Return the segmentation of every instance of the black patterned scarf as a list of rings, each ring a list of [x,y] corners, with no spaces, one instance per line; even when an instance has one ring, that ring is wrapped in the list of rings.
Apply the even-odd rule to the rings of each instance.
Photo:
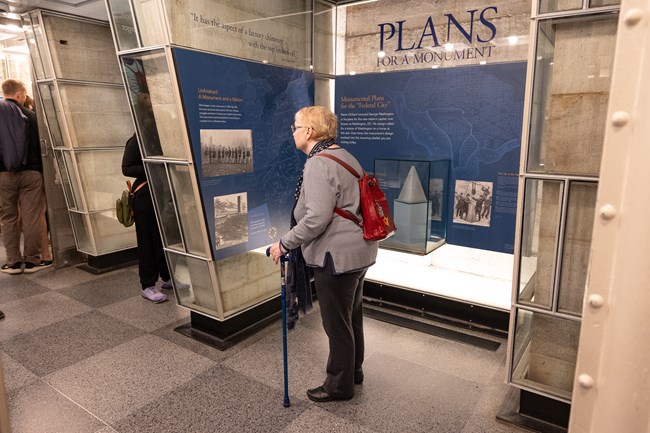
[[[316,143],[308,155],[308,159],[317,154],[328,148],[336,143],[336,139],[326,139]],[[304,166],[300,177],[296,187],[294,208],[299,198],[301,191],[302,184],[304,179]],[[293,211],[292,214],[292,223],[291,227],[295,226],[295,221],[293,218]]]

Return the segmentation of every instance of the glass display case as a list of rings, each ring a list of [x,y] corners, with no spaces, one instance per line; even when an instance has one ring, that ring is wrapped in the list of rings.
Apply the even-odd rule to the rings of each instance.
[[[133,132],[133,123],[122,82],[109,27],[103,22],[36,10],[22,16],[37,83],[37,88],[56,161],[78,250],[91,256],[99,256],[136,247],[135,227],[124,228],[115,217],[115,199],[120,196],[127,183],[120,169],[125,142]]]
[[[391,237],[380,242],[381,247],[419,254],[427,254],[445,243],[446,238],[447,212],[446,206],[448,194],[449,160],[426,161],[396,160],[375,160],[375,176],[386,196],[398,231]]]
[[[570,404],[573,387],[583,302],[589,258],[614,52],[618,17],[617,7],[608,10],[590,13],[582,12],[566,12],[566,16],[539,17],[535,22],[536,34],[533,78],[529,82],[532,87],[522,178],[523,200],[520,205],[513,287],[514,304],[511,311],[511,326],[509,336],[509,382],[524,390]],[[542,2],[540,12],[572,9],[575,5],[564,3]]]

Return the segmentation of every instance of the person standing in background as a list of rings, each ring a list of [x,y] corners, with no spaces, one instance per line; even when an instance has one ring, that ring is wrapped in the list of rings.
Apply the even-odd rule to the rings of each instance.
[[[133,196],[133,211],[136,230],[138,266],[140,281],[142,288],[142,297],[154,303],[160,303],[167,300],[167,296],[156,287],[159,276],[163,281],[162,288],[167,289],[172,289],[172,285],[169,271],[164,254],[163,247],[155,214],[154,207],[136,135],[134,134],[126,143],[122,164],[122,171],[125,176],[137,178],[132,186]]]
[[[51,266],[51,262],[44,262],[41,257],[41,232],[40,219],[41,196],[43,187],[41,154],[38,127],[35,113],[23,106],[26,98],[26,88],[23,82],[11,78],[1,82],[4,101],[0,102],[0,223],[7,259],[7,263],[0,268],[2,272],[10,274],[33,273]],[[22,216],[22,228],[18,227],[19,209]],[[24,237],[24,248],[21,254],[21,233]]]

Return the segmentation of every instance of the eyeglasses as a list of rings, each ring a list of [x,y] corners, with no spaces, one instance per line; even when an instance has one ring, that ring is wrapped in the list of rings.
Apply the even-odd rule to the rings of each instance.
[[[291,127],[292,133],[295,133],[296,130],[302,128],[309,128],[309,126],[297,126],[294,124],[292,124]]]

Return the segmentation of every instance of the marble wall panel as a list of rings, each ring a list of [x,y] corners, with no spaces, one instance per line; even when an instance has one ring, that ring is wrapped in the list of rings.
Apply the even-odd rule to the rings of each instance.
[[[111,33],[110,26],[51,15],[43,15],[43,21],[46,32],[46,36],[53,62],[56,78],[118,84],[122,84],[118,63]]]
[[[178,45],[221,54],[307,70],[311,64],[311,27],[312,23],[311,2],[303,0],[291,0],[280,2],[271,2],[264,0],[235,1],[231,0],[196,0],[186,2],[167,0],[165,4],[167,18],[169,25],[171,42]]]
[[[525,61],[527,57],[529,25],[531,6],[530,0],[507,1],[503,0],[474,2],[469,6],[465,3],[448,1],[433,3],[425,1],[400,0],[391,2],[371,3],[348,7],[339,11],[339,20],[345,23],[345,66],[338,67],[339,73],[361,73],[424,68],[476,64],[483,60],[490,62]],[[471,10],[475,10],[471,42],[452,24],[450,30],[448,14],[452,15],[469,34]],[[384,26],[385,33],[383,50],[386,55],[382,58],[377,57],[381,47],[380,23],[392,23],[396,33],[389,39],[391,26]],[[480,21],[480,11],[495,6],[496,11],[489,9],[484,16],[495,27],[495,34],[492,38],[492,30]],[[427,23],[429,19],[434,28],[437,41],[440,46],[436,46]],[[404,21],[401,25],[402,44],[399,50],[399,21]],[[448,42],[455,46],[448,53],[443,46]],[[413,46],[417,47],[422,39],[421,49],[406,50]],[[492,39],[487,43],[478,42],[477,36],[484,40]],[[517,40],[507,38],[516,35]]]
[[[135,13],[138,24],[142,47],[147,47],[164,44],[167,42],[163,26],[164,22],[161,9],[158,4],[158,0],[135,0],[134,5]]]

